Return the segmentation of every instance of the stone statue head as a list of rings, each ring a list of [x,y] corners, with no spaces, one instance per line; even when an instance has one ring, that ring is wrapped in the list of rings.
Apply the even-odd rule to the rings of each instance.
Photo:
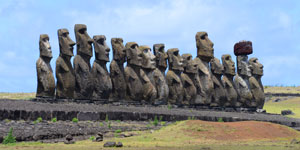
[[[93,56],[92,49],[92,45],[93,41],[90,37],[87,32],[87,28],[86,25],[82,24],[75,24],[74,30],[75,32],[76,41],[77,49],[77,54],[84,54],[91,57]]]
[[[119,61],[123,63],[126,61],[126,50],[124,45],[123,44],[123,39],[121,38],[112,38],[111,41],[113,52],[113,59]]]
[[[41,34],[40,36],[39,43],[40,57],[45,57],[52,58],[52,52],[51,47],[49,41],[49,36],[46,34]]]
[[[73,56],[73,47],[75,44],[75,42],[71,39],[69,35],[69,31],[66,29],[59,29],[58,32],[58,36],[59,44],[60,54],[68,56]]]
[[[214,56],[214,50],[213,45],[214,45],[210,40],[208,37],[208,34],[205,32],[197,32],[195,39],[196,38],[197,53],[197,57],[201,58],[202,59],[207,62],[209,62]]]
[[[153,46],[153,50],[154,54],[156,57],[156,65],[157,67],[161,67],[166,69],[167,67],[167,62],[168,56],[164,49],[165,48],[164,44],[154,44]]]
[[[141,66],[142,57],[142,53],[141,52],[138,48],[139,47],[137,43],[135,42],[127,42],[125,48],[126,46],[126,55],[128,64],[139,66]]]
[[[149,46],[143,45],[144,46],[139,46],[139,50],[141,51],[142,55],[142,60],[141,64],[142,66],[140,67],[144,68],[149,69],[154,69],[156,68],[155,63],[155,57],[153,53],[151,52],[151,48]]]
[[[250,67],[251,65],[251,70],[253,75],[257,75],[262,76],[263,74],[263,65],[259,62],[257,58],[253,57],[255,58],[250,58],[249,61]]]
[[[228,54],[224,54],[223,56],[222,54],[222,62],[224,69],[224,74],[228,74],[234,76],[236,74],[235,71],[235,64],[231,57],[232,56]]]
[[[221,64],[219,59],[215,57],[213,59],[212,58],[210,62],[211,66],[211,70],[213,74],[215,74],[222,75],[224,71],[224,68],[222,64]]]
[[[239,75],[243,75],[249,77],[251,76],[251,67],[248,62],[248,56],[246,55],[240,55],[238,56],[237,57],[237,71]]]
[[[110,48],[107,46],[106,41],[106,37],[103,35],[95,35],[97,36],[93,36],[94,43],[95,55],[95,59],[97,60],[106,61],[104,62],[109,62],[109,56]]]
[[[195,61],[193,59],[191,54],[183,54],[182,56],[183,60],[183,64],[184,72],[189,73],[195,73],[193,74],[197,73],[197,65]]]
[[[169,69],[174,70],[183,71],[183,60],[179,53],[179,52],[178,48],[171,48],[170,50],[169,48],[167,52],[168,56]]]

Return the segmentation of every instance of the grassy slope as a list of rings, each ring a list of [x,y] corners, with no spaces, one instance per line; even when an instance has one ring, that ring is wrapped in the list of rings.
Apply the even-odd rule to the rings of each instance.
[[[225,128],[234,134],[236,129],[228,127],[228,124],[224,123],[217,123],[221,126],[212,126],[199,123],[191,125],[189,123],[192,121],[182,121],[165,127],[157,131],[146,132],[138,136],[131,137],[127,138],[120,138],[106,139],[106,141],[121,141],[124,146],[122,149],[139,149],[143,150],[150,149],[157,149],[161,150],[174,149],[205,149],[214,150],[212,149],[221,150],[242,150],[255,150],[260,149],[269,150],[296,149],[300,148],[300,145],[291,145],[287,143],[293,138],[300,139],[300,133],[287,127],[273,124],[269,123],[262,123],[258,122],[256,123],[273,126],[277,126],[285,131],[290,132],[293,136],[283,138],[261,139],[235,140],[226,140],[222,141],[209,138],[205,137],[213,133],[219,129],[215,127],[220,127]],[[12,146],[8,146],[0,145],[0,149],[25,150],[31,150],[40,149],[53,150],[51,149],[60,150],[73,150],[86,149],[90,150],[103,149],[103,145],[105,141],[100,143],[92,142],[89,139],[84,141],[79,141],[74,144],[70,145],[66,145],[62,143],[52,144],[44,144],[37,142],[26,142],[18,143]],[[200,133],[200,136],[190,135],[194,132]]]
[[[298,86],[293,87],[295,86],[266,86],[264,87],[265,93],[300,93],[300,86],[296,87]]]
[[[14,93],[0,92],[0,99],[23,99],[28,100],[34,98],[35,98],[35,93]]]
[[[265,103],[264,108],[268,113],[272,113],[281,114],[281,111],[284,110],[290,109],[291,110],[296,114],[292,115],[288,115],[288,117],[299,118],[300,118],[300,97],[290,97],[292,98],[284,97],[272,97],[270,100]],[[276,99],[282,99],[282,101],[278,102],[274,102],[272,101]]]

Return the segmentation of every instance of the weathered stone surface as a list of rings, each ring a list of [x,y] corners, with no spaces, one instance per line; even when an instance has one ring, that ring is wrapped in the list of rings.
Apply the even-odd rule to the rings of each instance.
[[[143,85],[143,101],[144,99],[147,103],[154,104],[154,100],[156,99],[157,95],[157,91],[154,84],[154,75],[153,77],[155,66],[155,57],[151,51],[151,48],[148,46],[139,46],[139,50],[140,50],[142,55],[141,70],[141,77]]]
[[[282,110],[281,113],[283,115],[290,115],[295,114],[290,110]]]
[[[94,141],[96,142],[100,142],[103,141],[103,134],[100,132],[98,132],[96,137]]]
[[[78,116],[78,120],[81,121],[96,120],[100,120],[100,116],[99,113],[93,112],[79,112],[77,118]]]
[[[82,24],[75,24],[74,30],[76,38],[77,55],[75,56],[73,64],[74,65],[75,77],[75,93],[74,98],[77,99],[90,99],[92,94],[93,85],[91,82],[91,75],[90,71],[91,71],[90,59],[93,55],[92,50],[92,45],[93,41],[88,34],[86,25]]]
[[[122,142],[118,142],[117,144],[116,142],[116,147],[123,147],[123,146]]]
[[[110,76],[108,71],[106,67],[106,64],[109,60],[109,56],[110,48],[107,46],[106,41],[106,37],[103,35],[98,35],[100,36],[95,36],[93,37],[94,41],[95,57],[95,61],[94,61],[91,73],[93,86],[93,92],[92,99],[99,100],[103,100],[108,101],[109,98],[112,90],[112,84]]]
[[[237,43],[234,45],[234,53],[236,56],[243,55],[247,55],[252,54],[253,50],[252,49],[252,42],[250,41],[241,41]]]
[[[166,78],[169,89],[169,91],[168,104],[175,105],[181,105],[183,99],[183,95],[184,91],[183,92],[183,87],[180,76],[182,71],[183,71],[183,60],[179,53],[179,50],[176,48],[172,48],[167,51],[168,57],[169,69],[167,73]]]
[[[69,134],[67,135],[66,135],[64,143],[67,144],[73,144],[76,142],[73,140],[73,136]]]
[[[138,44],[134,42],[129,42],[127,43],[126,44],[126,49],[127,65],[125,69],[125,78],[127,85],[127,90],[126,97],[127,95],[127,100],[140,101],[142,101],[143,97],[143,85],[142,80],[140,75],[141,73],[141,66],[142,54],[138,48]]]
[[[52,58],[52,52],[51,47],[49,41],[49,36],[46,34],[41,34],[40,37],[39,44],[40,56],[36,63],[37,77],[37,88],[36,97],[54,97],[55,91],[55,80],[53,74],[52,68],[51,67],[50,62]]]
[[[73,111],[98,113],[101,120],[105,120],[107,114],[110,120],[123,120],[121,121],[130,120],[145,120],[146,122],[145,126],[147,126],[149,119],[153,119],[156,115],[158,117],[163,116],[163,121],[172,121],[183,120],[193,116],[198,119],[205,120],[210,120],[209,119],[217,121],[217,118],[232,117],[236,121],[243,121],[247,120],[264,121],[273,122],[292,127],[300,127],[300,119],[297,119],[275,114],[253,113],[227,112],[222,111],[186,109],[176,108],[169,109],[166,107],[154,107],[144,106],[137,107],[130,105],[117,106],[109,105],[80,104],[72,103],[38,103],[26,100],[19,100],[17,101],[4,99],[6,100],[0,100],[0,110],[5,110],[1,117],[3,119],[8,119],[8,117],[13,115],[15,110],[20,110],[22,117],[24,111],[27,114],[34,114],[33,117],[35,121],[40,116],[40,111],[44,111],[48,113],[52,113],[52,118],[56,117],[59,120],[67,120],[69,112]],[[88,133],[89,134],[95,134],[102,129],[96,131],[87,125],[79,125],[83,123],[89,123],[79,121],[78,123],[59,121],[56,123],[51,123],[43,128],[39,128],[33,127],[32,131],[41,131],[40,134],[49,135],[43,131],[46,129],[57,134],[63,134],[62,138],[67,134],[71,133],[82,134]],[[6,135],[11,124],[7,124],[5,121],[0,121],[0,136]],[[19,122],[20,123],[16,123],[17,127],[14,124],[14,131],[20,135],[25,130],[27,130],[23,124]],[[29,118],[24,118],[23,120],[32,120],[31,119],[31,115],[25,115]],[[66,123],[67,127],[56,126],[62,123]],[[29,122],[30,125],[38,125],[41,123],[35,124],[30,121]],[[7,125],[5,129],[1,128],[3,125]],[[55,115],[54,112],[60,116],[60,118]],[[98,122],[95,126],[100,127]],[[114,128],[111,129],[119,129],[118,127]],[[82,127],[82,131],[78,129]],[[87,132],[90,128],[91,132]]]
[[[164,49],[165,48],[164,44],[154,44],[153,46],[153,50],[155,57],[156,63],[156,67],[153,73],[153,77],[152,82],[156,88],[157,92],[157,97],[154,103],[157,104],[166,104],[167,102],[168,97],[169,93],[169,89],[167,83],[165,75],[165,71],[167,67],[167,62],[168,56]]]
[[[107,142],[102,146],[105,147],[115,147],[116,146],[116,142],[113,142],[109,141]]]
[[[210,105],[211,103],[212,96],[214,87],[213,86],[212,76],[209,68],[209,64],[210,60],[214,57],[214,51],[213,44],[208,37],[208,34],[205,32],[197,32],[196,36],[195,36],[197,48],[197,58],[195,58],[196,64],[198,65],[197,67],[200,84],[201,85],[196,84],[197,88],[197,97],[195,101],[195,104],[200,105]]]
[[[238,97],[238,94],[235,85],[233,81],[233,79],[236,73],[235,72],[235,64],[232,59],[230,55],[228,54],[224,54],[226,55],[222,55],[222,62],[224,69],[224,74],[222,80],[226,93],[226,101],[223,106],[226,107],[234,107],[236,106],[236,102]]]
[[[66,98],[70,99],[74,98],[75,78],[74,70],[73,69],[70,60],[73,55],[73,46],[76,44],[71,39],[69,36],[69,31],[66,29],[59,29],[58,32],[59,46],[60,50],[60,54],[57,60],[56,61],[56,77],[57,81],[56,88],[56,98],[62,98],[62,99]]]
[[[257,108],[262,109],[264,105],[265,100],[264,89],[263,84],[262,86],[261,78],[263,75],[263,65],[259,62],[257,58],[250,58],[249,61],[249,63],[251,67],[252,76],[249,79],[250,87],[253,97],[256,102],[257,106]]]
[[[215,106],[223,107],[226,102],[226,91],[222,82],[221,78],[223,74],[224,70],[224,68],[222,64],[221,64],[219,59],[215,57],[211,60],[210,64],[211,63],[212,78],[214,86],[214,90],[212,98],[212,104],[211,102],[210,106],[217,107]]]
[[[181,78],[184,91],[183,101],[182,104],[188,106],[194,105],[197,94],[197,89],[195,85],[194,84],[197,75],[197,65],[193,59],[191,54],[183,54],[182,56],[183,60],[183,64],[184,70],[182,74],[181,73]]]
[[[248,56],[246,55],[241,55],[237,56],[237,74],[235,77],[234,81],[239,97],[239,98],[236,104],[236,107],[256,107],[257,104],[253,101],[253,97],[250,89],[249,78],[251,76],[251,72],[248,61]]]
[[[112,38],[111,41],[113,52],[113,59],[111,63],[110,64],[110,75],[112,83],[112,99],[116,101],[120,100],[124,100],[126,96],[127,87],[126,84],[124,70],[124,63],[126,60],[126,50],[123,44],[123,39],[121,38]]]

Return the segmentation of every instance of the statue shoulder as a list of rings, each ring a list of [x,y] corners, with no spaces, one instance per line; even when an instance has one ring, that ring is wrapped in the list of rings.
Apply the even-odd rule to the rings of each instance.
[[[249,83],[251,88],[259,88],[260,86],[258,81],[257,81],[255,77],[251,76],[249,79]]]
[[[70,71],[69,70],[69,69],[66,63],[63,58],[59,57],[58,57],[56,61],[56,69],[61,69],[65,71],[66,72]]]
[[[193,85],[193,82],[187,74],[183,73],[181,75],[181,79],[184,84]]]

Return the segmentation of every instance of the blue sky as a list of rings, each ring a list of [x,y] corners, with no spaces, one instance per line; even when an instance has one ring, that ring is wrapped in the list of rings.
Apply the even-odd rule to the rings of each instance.
[[[39,56],[39,34],[49,34],[53,54],[53,58],[51,62],[53,70],[55,70],[55,63],[59,50],[58,46],[57,29],[64,28],[69,29],[71,38],[75,41],[74,30],[74,24],[86,24],[90,36],[97,35],[106,35],[108,44],[111,48],[110,39],[114,37],[122,37],[125,42],[135,41],[140,45],[147,45],[151,46],[156,43],[165,43],[166,49],[173,48],[179,48],[181,54],[190,52],[195,58],[196,52],[195,34],[199,31],[206,31],[214,45],[216,58],[220,58],[224,54],[232,54],[234,61],[233,48],[234,44],[241,40],[249,40],[253,42],[253,54],[248,57],[257,57],[264,66],[263,85],[299,85],[300,63],[300,1],[296,0],[150,0],[146,1],[140,0],[118,0],[114,1],[108,0],[104,1],[96,0],[64,0],[0,0],[0,79],[0,92],[35,92],[37,84],[35,63]]]

